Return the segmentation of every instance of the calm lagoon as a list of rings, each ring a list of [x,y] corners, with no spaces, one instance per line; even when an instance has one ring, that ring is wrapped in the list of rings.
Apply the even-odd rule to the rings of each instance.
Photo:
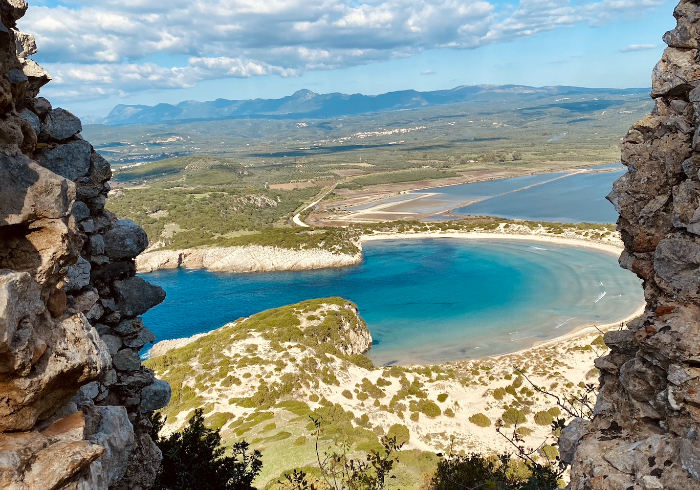
[[[161,270],[145,276],[149,281],[162,286],[169,294],[164,303],[144,315],[144,321],[160,340],[186,337],[217,328],[230,321],[268,309],[313,298],[340,296],[356,303],[369,328],[375,343],[368,355],[377,364],[432,363],[506,353],[526,347],[537,341],[562,335],[580,325],[618,322],[633,313],[643,301],[639,280],[631,273],[620,268],[614,256],[584,248],[545,244],[533,241],[439,239],[374,241],[364,243],[364,261],[359,265],[337,269],[245,274],[214,273],[203,270]]]

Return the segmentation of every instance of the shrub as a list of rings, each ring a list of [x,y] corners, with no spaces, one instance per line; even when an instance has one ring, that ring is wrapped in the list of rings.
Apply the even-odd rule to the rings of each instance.
[[[446,401],[449,395],[446,393],[442,393],[441,395],[440,393],[437,397],[438,402],[442,403]]]
[[[410,410],[420,412],[430,417],[437,417],[441,415],[441,410],[437,404],[429,400],[419,400],[418,402],[410,401]]]
[[[264,426],[261,432],[267,432],[273,430],[277,428],[276,423],[273,422]]]
[[[553,417],[557,417],[561,415],[561,412],[559,408],[557,407],[553,407],[548,410],[548,411]]]
[[[469,417],[469,421],[474,424],[478,426],[483,428],[488,427],[491,425],[491,421],[487,416],[482,413],[478,413]]]
[[[493,392],[493,398],[499,401],[503,399],[506,393],[506,389],[501,387],[500,388],[496,388]]]
[[[458,456],[440,460],[435,473],[429,485],[429,490],[462,490],[467,488],[476,489],[523,490],[527,489],[548,490],[554,490],[558,488],[559,476],[553,468],[533,463],[524,464],[526,471],[513,471],[520,465],[516,462],[512,462],[509,455],[501,455],[497,457],[485,458],[477,454],[473,454],[466,456]]]
[[[513,381],[512,386],[517,389],[521,387],[523,383],[523,377],[521,376],[517,376],[515,380]]]
[[[252,482],[262,470],[261,454],[258,450],[248,453],[249,445],[245,441],[234,443],[231,449],[231,456],[225,456],[225,449],[221,444],[221,436],[219,430],[208,429],[204,424],[203,409],[196,409],[187,426],[180,432],[174,433],[167,438],[159,438],[157,434],[164,424],[159,414],[154,415],[151,420],[153,427],[152,436],[163,454],[163,460],[154,486],[155,490],[177,490],[181,489],[206,490],[213,488],[225,490],[253,490]]]
[[[306,444],[307,440],[308,439],[304,436],[301,436],[295,440],[294,443],[295,446],[302,446]]]
[[[554,416],[548,411],[540,411],[535,414],[534,418],[535,424],[542,426],[549,426],[553,422]]]
[[[342,396],[343,396],[348,399],[351,400],[353,397],[352,393],[348,390],[346,389],[342,392]]]
[[[215,430],[220,429],[232,418],[235,416],[231,413],[225,412],[216,413],[208,417],[204,420],[205,425],[210,428]]]
[[[510,408],[504,412],[501,417],[504,423],[510,425],[519,424],[517,425],[524,424],[527,420],[525,414],[521,411],[514,408]]]
[[[444,412],[444,415],[448,417],[453,418],[455,417],[455,413],[454,412],[451,408],[447,408]]]
[[[524,437],[531,435],[534,431],[532,429],[525,427],[519,427],[516,429],[516,433]]]
[[[396,443],[402,445],[408,443],[410,440],[410,430],[405,425],[399,424],[393,424],[389,429],[387,433],[387,438],[396,438]]]
[[[410,420],[414,422],[418,422],[419,420],[419,413],[417,412],[411,412],[410,419]]]
[[[309,400],[314,403],[318,402],[319,401],[319,397],[318,395],[314,393],[309,396]]]
[[[364,401],[368,399],[369,397],[369,395],[365,392],[361,392],[357,394],[357,399],[360,401]]]
[[[559,453],[556,447],[549,445],[545,445],[541,447],[540,451],[545,458],[549,461],[554,461],[559,457]]]

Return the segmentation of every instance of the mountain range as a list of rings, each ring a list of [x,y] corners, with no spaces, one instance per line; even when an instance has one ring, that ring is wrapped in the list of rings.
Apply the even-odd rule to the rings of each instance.
[[[407,110],[474,101],[483,102],[494,100],[512,99],[514,103],[518,101],[532,101],[554,96],[559,97],[570,97],[578,95],[647,95],[650,89],[646,88],[617,89],[572,87],[568,86],[533,87],[518,85],[474,85],[457,87],[452,89],[422,92],[413,90],[396,91],[378,95],[348,94],[336,93],[318,94],[306,89],[300,90],[291,95],[277,99],[232,100],[224,99],[203,102],[197,101],[185,101],[175,105],[162,103],[154,106],[140,105],[116,105],[106,118],[89,121],[109,125],[125,125],[145,123],[172,122],[242,118],[259,118],[292,119],[297,118],[320,119],[399,110]]]

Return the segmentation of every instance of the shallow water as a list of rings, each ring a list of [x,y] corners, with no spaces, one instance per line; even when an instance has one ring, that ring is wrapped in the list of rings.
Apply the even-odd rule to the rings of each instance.
[[[481,241],[443,239],[379,241],[365,243],[364,261],[357,266],[311,271],[246,274],[228,274],[180,270],[160,271],[146,275],[148,280],[165,288],[168,294],[166,301],[144,315],[144,321],[160,340],[185,337],[214,329],[238,318],[268,309],[313,298],[340,296],[355,302],[367,323],[375,343],[368,356],[377,364],[432,363],[506,353],[526,347],[537,341],[561,335],[582,324],[616,322],[632,313],[643,300],[639,279],[619,267],[614,256],[587,249],[546,244],[540,242],[491,240]]]
[[[452,211],[455,215],[484,215],[512,219],[569,223],[587,222],[592,223],[616,223],[618,215],[611,203],[604,198],[611,192],[613,183],[624,174],[625,170],[608,172],[576,174],[537,186],[489,199]]]
[[[437,214],[450,210],[453,215],[480,215],[539,221],[571,223],[587,222],[592,223],[616,223],[618,216],[613,206],[604,197],[610,193],[613,183],[627,170],[619,163],[590,167],[597,170],[615,170],[610,172],[574,174],[565,172],[535,175],[456,185],[418,191],[349,208],[354,211],[361,211],[378,206],[382,206],[381,212],[394,213],[411,213],[424,216],[432,213],[425,221],[443,221],[457,218]],[[385,216],[374,213],[373,218],[396,219],[389,214]]]

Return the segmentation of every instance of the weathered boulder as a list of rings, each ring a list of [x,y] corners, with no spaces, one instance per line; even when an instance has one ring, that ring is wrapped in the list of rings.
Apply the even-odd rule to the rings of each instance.
[[[98,334],[82,315],[75,315],[42,330],[41,334],[50,336],[44,340],[50,347],[30,374],[24,377],[0,381],[0,390],[4,395],[4,402],[0,407],[0,431],[31,429],[39,418],[49,413],[72,398],[80,386],[99,379],[104,370],[110,365],[111,361],[107,348],[99,338]]]
[[[171,395],[171,389],[168,383],[162,380],[155,380],[155,382],[149,386],[146,387],[141,393],[141,410],[144,412],[148,412],[158,410],[167,406],[170,401]]]
[[[112,357],[112,361],[115,368],[120,371],[134,371],[140,369],[141,363],[138,353],[131,349],[126,348],[120,350]]]
[[[91,480],[94,489],[107,489],[122,479],[126,472],[129,459],[133,450],[135,437],[132,424],[129,420],[125,406],[101,406],[95,408],[100,416],[100,423],[95,434],[90,437],[90,441],[105,448],[102,456],[91,465]]]
[[[0,211],[0,226],[24,223],[42,218],[56,219],[68,216],[72,202],[75,198],[75,188],[74,184],[42,167],[25,156],[10,157],[0,154]]]
[[[47,114],[45,122],[41,128],[41,132],[55,140],[64,140],[69,138],[82,131],[81,120],[65,109],[58,108],[52,110]]]
[[[117,220],[113,228],[104,234],[105,254],[113,259],[130,259],[136,257],[148,247],[148,239],[146,233],[137,224],[130,220]]]
[[[77,140],[42,150],[37,153],[37,159],[40,165],[65,178],[71,181],[75,180],[86,175],[90,168],[90,163],[92,148],[90,144],[83,140]]]
[[[91,270],[91,264],[81,256],[76,263],[66,268],[65,285],[65,290],[69,292],[72,291],[77,291],[85,287],[90,284]]]
[[[131,277],[127,279],[114,281],[113,288],[116,299],[116,308],[123,316],[132,317],[141,315],[153,307],[163,302],[166,296],[165,291],[158,286],[149,283],[139,277]]]

